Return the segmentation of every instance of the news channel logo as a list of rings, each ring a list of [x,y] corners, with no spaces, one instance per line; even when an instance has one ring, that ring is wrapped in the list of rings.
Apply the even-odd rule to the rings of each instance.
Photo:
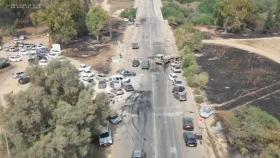
[[[15,9],[38,9],[42,7],[40,4],[30,3],[11,3],[10,6],[10,8]]]

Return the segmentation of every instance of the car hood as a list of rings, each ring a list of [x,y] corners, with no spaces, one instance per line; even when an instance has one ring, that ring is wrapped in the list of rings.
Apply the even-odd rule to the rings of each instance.
[[[103,138],[99,138],[100,145],[101,144],[111,143],[112,141],[111,137],[107,137]]]

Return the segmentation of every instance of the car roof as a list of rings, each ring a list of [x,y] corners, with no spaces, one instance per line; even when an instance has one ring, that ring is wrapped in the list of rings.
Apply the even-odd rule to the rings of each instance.
[[[142,155],[142,150],[138,149],[136,150],[134,150],[133,153],[133,157],[141,157],[142,156],[141,153]]]
[[[192,118],[188,116],[182,118],[184,119],[182,120],[187,121],[193,121],[193,118]]]
[[[195,138],[194,133],[192,132],[188,132],[190,131],[186,132],[183,133],[184,137],[191,138]]]

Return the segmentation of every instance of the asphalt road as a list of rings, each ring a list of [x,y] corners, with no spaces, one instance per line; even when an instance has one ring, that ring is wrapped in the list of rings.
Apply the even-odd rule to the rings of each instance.
[[[138,70],[139,82],[137,87],[137,91],[127,98],[123,111],[126,114],[124,123],[120,126],[116,135],[116,142],[114,145],[111,157],[118,158],[130,157],[133,150],[136,149],[143,149],[146,153],[148,158],[182,158],[193,157],[197,158],[204,157],[203,145],[199,145],[195,148],[186,147],[183,140],[182,117],[186,115],[196,117],[194,106],[189,101],[185,102],[178,102],[172,95],[172,86],[168,78],[169,70],[153,63],[151,59],[151,66],[150,70]],[[137,28],[138,33],[135,39],[132,39],[132,42],[138,41],[140,48],[133,56],[136,58],[149,59],[157,53],[166,54],[172,54],[172,50],[166,41],[166,30],[164,30],[166,24],[162,17],[159,0],[140,0],[138,10],[136,23],[141,23]]]

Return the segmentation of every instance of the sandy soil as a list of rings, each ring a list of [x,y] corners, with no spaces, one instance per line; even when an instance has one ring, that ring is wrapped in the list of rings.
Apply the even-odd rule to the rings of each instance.
[[[232,39],[212,40],[203,40],[204,45],[205,44],[209,44],[222,45],[236,48],[248,51],[263,56],[272,60],[278,63],[280,63],[280,44],[279,46],[280,41],[280,37],[273,37],[269,38],[264,38],[244,39]]]
[[[133,7],[134,5],[134,1],[130,0],[107,0],[108,2],[111,7],[110,8],[110,14],[112,15],[116,15],[120,13],[121,12],[120,10]],[[103,0],[105,1],[107,1],[105,0]]]
[[[101,4],[102,8],[108,12],[109,14],[110,12],[110,5],[108,4],[108,0],[104,0]]]

